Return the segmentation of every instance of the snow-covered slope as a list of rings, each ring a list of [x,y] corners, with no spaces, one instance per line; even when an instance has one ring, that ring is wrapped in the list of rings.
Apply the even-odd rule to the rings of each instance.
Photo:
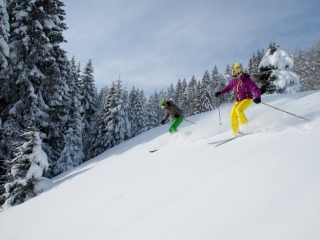
[[[207,113],[188,118],[198,125],[194,125],[185,121],[180,127],[178,134],[170,136],[167,130],[168,125],[156,128],[119,145],[84,164],[55,178],[52,187],[38,196],[22,204],[0,213],[0,239],[33,239],[75,240],[86,239],[137,240],[172,239],[176,240],[215,239],[320,239],[320,91],[294,94],[263,96],[262,102],[309,119],[309,122],[261,104],[254,104],[245,112],[250,121],[247,130],[254,133],[217,147],[206,143],[230,136],[229,118],[230,104],[221,107],[222,126],[219,122],[219,114],[217,109]],[[161,145],[161,150],[154,153],[147,151]]]

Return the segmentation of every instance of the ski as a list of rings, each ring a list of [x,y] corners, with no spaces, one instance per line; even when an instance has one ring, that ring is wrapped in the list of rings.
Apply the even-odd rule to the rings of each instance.
[[[228,142],[233,140],[239,137],[234,137],[229,139],[228,139],[221,142],[215,145],[215,147],[217,147]]]
[[[150,153],[153,153],[159,150],[160,149],[156,149],[152,150],[149,150]]]
[[[225,139],[213,142],[208,142],[208,144],[219,144],[219,143],[227,141],[234,138],[234,137],[226,139]]]
[[[216,144],[215,147],[219,146],[223,144],[238,138],[241,137],[252,134],[253,133],[247,133],[249,134],[245,134],[235,137],[233,137],[226,139],[214,142],[208,142],[208,144]]]

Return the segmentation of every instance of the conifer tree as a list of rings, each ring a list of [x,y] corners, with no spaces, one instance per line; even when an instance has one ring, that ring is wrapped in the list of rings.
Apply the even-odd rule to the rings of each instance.
[[[94,82],[94,78],[93,74],[94,72],[91,60],[90,58],[88,62],[82,72],[82,74],[80,78],[80,89],[82,97],[82,105],[83,111],[82,116],[82,120],[84,124],[85,128],[83,132],[84,146],[85,152],[88,147],[89,142],[87,141],[89,136],[91,135],[93,120],[94,115],[97,110],[98,99],[97,92]]]
[[[123,101],[123,97],[124,91],[120,80],[118,80],[116,84],[113,82],[110,88],[109,93],[107,97],[106,102],[102,110],[93,134],[94,137],[91,141],[90,147],[87,155],[89,159],[100,154],[106,150],[113,147],[130,138],[131,136],[131,126],[128,118],[126,112],[127,103]]]
[[[129,95],[129,113],[128,117],[131,125],[131,131],[132,137],[136,136],[145,131],[144,126],[145,120],[144,115],[145,117],[145,113],[143,104],[144,100],[143,98],[144,96],[143,91],[139,91],[139,89],[135,90],[134,85]]]
[[[159,126],[159,114],[158,97],[156,91],[155,92],[155,93],[151,95],[150,96],[146,105],[146,114],[145,129],[146,131],[158,126]]]
[[[7,12],[5,0],[0,0],[0,71],[4,70],[7,66],[8,65],[9,51],[8,41],[9,35],[9,16]]]
[[[200,86],[199,99],[201,103],[201,105],[197,107],[198,113],[206,112],[211,110],[214,108],[213,99],[213,85],[210,76],[209,72],[206,70],[202,79]]]
[[[224,76],[220,73],[219,73],[217,68],[215,67],[212,72],[211,76],[213,87],[213,92],[217,92],[222,90],[227,84],[231,78],[230,76],[231,72],[230,66],[231,65],[227,64]],[[224,95],[223,95],[218,98],[215,98],[215,107],[217,107],[219,100],[219,104],[221,104],[225,102],[227,102],[230,97],[229,93]]]
[[[185,91],[187,87],[187,82],[185,78],[184,78],[181,83],[181,89],[180,93],[182,92],[186,92]]]
[[[311,45],[306,51],[298,50],[294,55],[295,63],[292,69],[292,71],[299,75],[301,79],[301,85],[302,83],[301,91],[305,91],[316,90],[320,89],[320,40],[318,40],[315,44]]]
[[[194,105],[194,113],[192,114],[196,115],[202,113],[202,98],[201,94],[200,87],[197,87],[197,90],[195,94]]]
[[[211,79],[212,89],[213,93],[214,93],[221,90],[219,87],[219,83],[220,79],[219,73],[217,67],[215,66],[212,71],[211,75]],[[217,103],[218,100],[215,96],[213,102],[215,109],[218,105],[218,101]]]
[[[188,107],[188,111],[187,115],[190,116],[196,114],[195,111],[195,101],[197,93],[197,81],[194,76],[193,76],[190,81],[186,90],[188,92],[186,92],[189,105]]]
[[[65,53],[60,47],[60,43],[65,41],[61,33],[67,28],[63,22],[65,14],[61,7],[64,6],[62,2],[53,0],[51,1],[32,1],[12,0],[7,2],[7,7],[11,29],[9,38],[10,46],[10,61],[8,66],[0,76],[3,82],[1,93],[7,107],[1,114],[3,123],[4,141],[6,148],[6,156],[11,156],[10,143],[14,141],[19,141],[21,134],[29,127],[34,126],[40,129],[47,136],[43,140],[43,146],[48,155],[48,160],[51,166],[58,158],[63,146],[63,140],[60,134],[65,125],[65,121],[68,110],[66,106],[69,102],[65,99],[67,90],[66,85],[66,77],[68,73],[67,65],[67,59]]]
[[[188,115],[188,105],[189,107],[188,100],[188,95],[186,90],[187,88],[187,83],[185,79],[184,78],[181,84],[181,87],[179,96],[178,103],[179,108],[183,111],[185,117],[189,116]]]
[[[154,126],[159,126],[161,121],[163,117],[163,111],[160,106],[161,99],[162,99],[161,95],[161,91],[159,95],[156,90],[155,90],[153,94],[154,107],[156,110],[157,124]]]
[[[10,178],[9,182],[5,184],[6,193],[5,194],[6,201],[5,205],[8,206],[16,205],[22,203],[30,198],[36,196],[39,192],[36,187],[37,183],[42,176],[44,170],[48,168],[49,166],[46,153],[42,149],[41,142],[40,133],[38,129],[28,129],[30,130],[21,136],[26,140],[16,144],[14,155],[16,157],[12,160],[12,164]]]
[[[229,83],[232,78],[232,70],[229,64],[227,64],[226,69],[223,76],[220,73],[219,77],[221,80],[220,79],[221,84],[223,82],[225,86]],[[223,96],[222,101],[223,102],[228,102],[226,103],[233,102],[234,102],[235,98],[234,92],[232,91],[229,92]]]
[[[261,62],[264,55],[264,49],[259,50],[258,48],[256,55],[255,52],[249,60],[248,67],[248,68],[246,72],[250,75],[253,80],[253,81],[258,82],[259,76],[259,65]]]
[[[59,158],[54,166],[54,174],[56,175],[63,172],[68,170],[72,167],[79,166],[77,165],[81,164],[84,158],[82,139],[83,125],[81,115],[82,110],[81,101],[82,97],[80,93],[78,75],[77,69],[75,63],[74,56],[69,64],[70,66],[70,71],[68,79],[67,77],[68,93],[68,99],[70,99],[69,112],[67,118],[66,128],[63,132],[64,147],[61,153]]]
[[[4,71],[4,69],[8,66],[9,52],[8,40],[9,36],[9,18],[6,7],[6,4],[4,0],[0,0],[0,76]],[[5,146],[0,146],[0,196],[5,192],[3,187],[7,179],[7,175],[9,167],[5,152]],[[3,136],[4,132],[2,130],[2,118],[1,114],[7,106],[6,107],[6,102],[5,98],[2,93],[2,91],[6,91],[5,87],[1,90],[3,86],[3,75],[0,79],[0,142],[4,141],[3,140]],[[0,204],[1,206],[5,201],[0,199]]]
[[[97,105],[99,110],[101,110],[103,107],[106,99],[109,93],[109,89],[108,86],[103,86],[105,87],[102,87],[101,91],[100,91],[98,99],[98,103]]]
[[[254,79],[255,67],[255,55],[254,53],[250,59],[249,58],[248,69],[248,73],[252,78],[255,82],[256,80]]]
[[[182,85],[181,87],[181,80],[179,79],[177,83],[176,87],[174,91],[174,99],[173,99],[176,104],[178,105],[180,94]]]
[[[165,98],[169,100],[170,100],[174,101],[174,97],[175,91],[173,84],[171,83],[169,88],[167,90],[167,94]]]
[[[276,46],[276,43],[271,43],[267,52],[263,58],[259,66],[260,70],[259,82],[262,86],[261,88],[262,92],[266,91],[267,93],[271,93],[275,92],[280,93],[292,93],[299,92],[301,86],[299,77],[294,73],[291,70],[293,66],[293,61],[292,57],[288,55],[285,51],[278,49],[279,46]]]

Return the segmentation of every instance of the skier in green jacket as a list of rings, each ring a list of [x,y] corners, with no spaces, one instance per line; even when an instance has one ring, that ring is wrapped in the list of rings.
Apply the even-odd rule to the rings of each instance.
[[[161,103],[160,104],[161,108],[165,110],[166,114],[162,120],[161,123],[162,125],[166,123],[166,121],[169,117],[171,115],[174,119],[171,124],[169,128],[169,132],[172,133],[174,133],[178,131],[177,128],[183,121],[184,117],[183,116],[183,111],[170,100],[168,100],[162,99]]]

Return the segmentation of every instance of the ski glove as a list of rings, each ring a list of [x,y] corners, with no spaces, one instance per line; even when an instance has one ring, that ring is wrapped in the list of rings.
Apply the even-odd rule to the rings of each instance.
[[[163,126],[165,124],[165,120],[162,120],[161,123]]]
[[[175,114],[175,118],[179,118],[181,116],[179,114]]]
[[[220,92],[215,92],[215,97],[218,97],[222,94]]]
[[[253,101],[257,104],[261,103],[261,98],[255,98]]]

